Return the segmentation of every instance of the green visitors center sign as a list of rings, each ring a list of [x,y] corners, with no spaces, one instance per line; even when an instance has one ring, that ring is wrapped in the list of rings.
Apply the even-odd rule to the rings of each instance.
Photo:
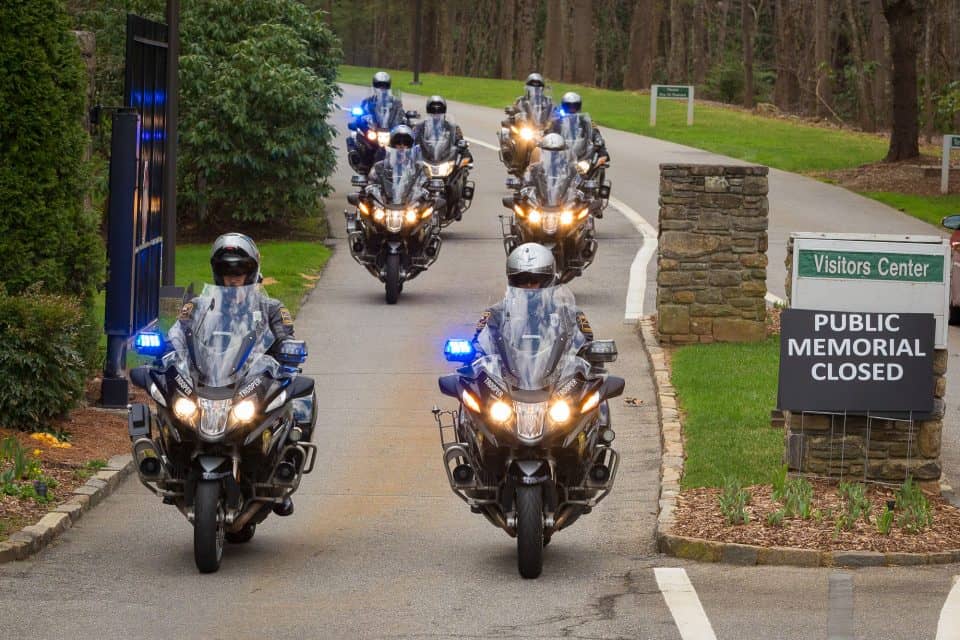
[[[800,277],[853,279],[891,281],[940,283],[944,281],[944,261],[942,255],[818,250],[814,249],[800,249],[799,254],[798,274]]]

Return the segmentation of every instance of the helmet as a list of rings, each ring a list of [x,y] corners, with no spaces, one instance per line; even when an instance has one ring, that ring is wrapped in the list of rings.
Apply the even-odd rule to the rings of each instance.
[[[564,151],[567,147],[566,141],[560,133],[550,133],[543,137],[540,143],[540,148],[545,151]]]
[[[385,72],[381,71],[374,74],[372,81],[372,87],[379,89],[391,89],[391,79],[389,74]]]
[[[394,147],[401,145],[410,148],[414,146],[415,139],[413,130],[409,126],[401,124],[393,128],[390,133],[389,146]]]
[[[543,87],[545,86],[543,78],[541,74],[535,72],[528,75],[525,84],[527,86]]]
[[[447,111],[447,107],[445,99],[438,95],[433,95],[427,100],[426,107],[426,113],[431,114],[445,114]]]
[[[252,239],[241,233],[226,233],[216,239],[212,246],[210,259],[215,285],[224,286],[224,276],[233,275],[245,275],[244,285],[251,285],[260,281],[260,253]]]
[[[566,92],[562,98],[561,105],[564,112],[570,114],[579,113],[582,107],[582,100],[579,94],[572,92]]]
[[[555,261],[552,251],[540,244],[531,242],[523,244],[514,249],[507,258],[506,271],[509,285],[513,287],[524,287],[529,288],[532,284],[537,288],[545,288],[555,285],[556,273]]]

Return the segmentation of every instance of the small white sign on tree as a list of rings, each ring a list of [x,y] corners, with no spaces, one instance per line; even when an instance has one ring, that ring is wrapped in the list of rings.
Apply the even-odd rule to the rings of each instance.
[[[946,195],[949,191],[950,154],[952,150],[960,150],[960,135],[945,134],[943,138],[941,177],[941,193]]]
[[[651,86],[650,101],[650,126],[656,126],[657,102],[657,98],[674,99],[686,99],[688,103],[687,114],[687,125],[692,127],[694,116],[694,86],[690,85],[659,85],[655,84]]]

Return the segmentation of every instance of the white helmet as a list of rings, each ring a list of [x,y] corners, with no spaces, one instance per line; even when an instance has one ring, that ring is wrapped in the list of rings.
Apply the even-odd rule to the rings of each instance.
[[[555,261],[552,251],[540,244],[531,242],[523,244],[514,249],[507,258],[506,269],[508,282],[511,287],[543,288],[554,286],[556,278],[556,270]]]

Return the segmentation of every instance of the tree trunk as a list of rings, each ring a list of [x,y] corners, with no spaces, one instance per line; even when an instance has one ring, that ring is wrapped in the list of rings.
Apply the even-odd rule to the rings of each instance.
[[[555,80],[562,80],[564,71],[563,64],[564,59],[563,42],[563,25],[566,12],[566,0],[555,0],[547,2],[546,15],[546,28],[544,40],[543,61],[543,72],[546,77]]]
[[[741,5],[741,23],[744,72],[744,81],[743,106],[751,109],[754,105],[754,84],[753,63],[754,51],[753,34],[754,18],[751,3],[747,0],[742,0]]]
[[[707,16],[706,11],[706,0],[696,0],[693,16],[693,44],[692,48],[693,66],[693,79],[696,84],[701,85],[705,82],[708,68],[709,45]]]
[[[814,39],[815,59],[814,57],[816,83],[815,87],[816,97],[816,112],[818,116],[828,116],[832,107],[831,60],[830,18],[831,0],[816,0],[815,9],[815,28]]]
[[[664,0],[636,0],[631,20],[627,61],[624,78],[624,88],[629,90],[648,89],[652,83],[660,31]]]
[[[452,75],[454,68],[454,45],[455,41],[454,30],[456,27],[456,7],[453,3],[441,2],[439,11],[440,23],[443,25],[441,41],[441,66],[443,75]]]
[[[503,0],[500,9],[497,31],[500,35],[499,60],[498,76],[502,78],[514,79],[514,57],[515,33],[516,13],[515,0]]]
[[[518,5],[517,10],[516,47],[513,77],[524,77],[537,67],[534,57],[534,46],[536,37],[535,30],[535,19],[537,9],[536,0],[517,0]]]
[[[794,2],[790,0],[776,0],[774,8],[775,30],[775,64],[776,72],[774,90],[774,102],[778,108],[784,111],[799,109],[800,87],[799,79],[798,36],[800,22],[797,18],[799,10]]]
[[[922,72],[924,80],[923,104],[924,118],[924,136],[927,144],[931,144],[934,131],[934,123],[935,117],[933,95],[934,78],[932,60],[932,43],[934,24],[934,10],[927,10],[925,16],[923,32],[923,56],[922,61],[923,67]]]
[[[670,11],[669,15],[670,25],[670,34],[669,57],[667,66],[668,72],[668,82],[678,84],[686,82],[687,74],[685,13],[684,9],[685,5],[685,0],[670,0]]]
[[[733,0],[719,0],[720,10],[718,23],[717,44],[714,62],[715,64],[723,62],[726,52],[726,43],[728,16],[730,5]]]
[[[572,60],[570,78],[572,82],[580,84],[595,85],[595,77],[596,41],[593,25],[593,10],[591,0],[572,0],[572,33],[573,45],[569,50],[574,52]]]
[[[867,85],[866,73],[864,64],[862,31],[860,27],[860,19],[852,0],[846,0],[846,12],[850,33],[849,39],[856,72],[855,78],[857,95],[859,120],[861,128],[865,130],[872,130],[873,117],[871,113],[871,106]]]
[[[882,0],[870,0],[870,14],[871,18],[869,43],[869,58],[872,68],[870,87],[871,97],[874,113],[874,130],[887,127],[891,119],[891,105],[888,90],[890,75],[890,64],[888,51],[889,31],[883,12]]]
[[[913,0],[883,0],[883,12],[889,26],[890,33],[892,72],[893,116],[889,150],[885,160],[890,162],[919,158],[918,135],[917,70],[917,38],[922,11]]]

